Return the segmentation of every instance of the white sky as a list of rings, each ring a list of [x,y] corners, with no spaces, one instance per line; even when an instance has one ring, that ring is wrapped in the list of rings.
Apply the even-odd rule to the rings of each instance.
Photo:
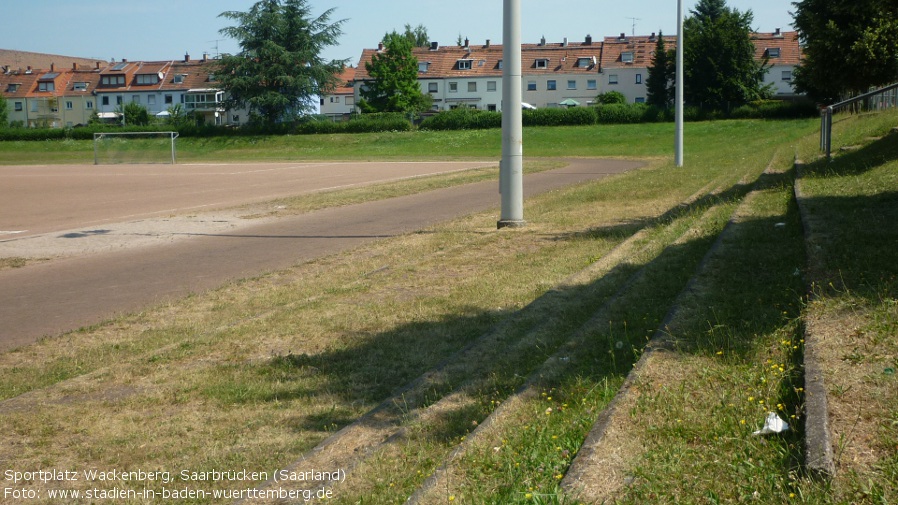
[[[203,53],[238,52],[237,43],[218,34],[220,29],[232,23],[217,16],[224,11],[246,11],[255,0],[30,0],[12,2],[4,1],[0,11],[5,22],[0,34],[0,48],[100,59],[165,60],[182,58],[185,52],[198,59]],[[310,0],[309,4],[316,16],[331,8],[336,8],[331,21],[346,19],[339,45],[328,49],[324,56],[330,59],[349,59],[352,64],[357,63],[363,49],[375,47],[386,32],[403,29],[405,24],[426,26],[431,39],[443,45],[454,44],[460,35],[475,44],[482,44],[488,39],[501,44],[503,0],[462,0],[440,1],[416,0]],[[568,0],[559,3],[542,0],[521,0],[523,43],[536,43],[544,35],[549,42],[560,42],[567,36],[571,42],[582,40],[589,33],[596,39],[632,32],[635,17],[636,35],[660,31],[673,35],[676,30],[676,0]],[[757,31],[770,32],[777,28],[792,29],[791,0],[728,0],[727,5],[741,11],[752,10],[754,14],[753,26]],[[698,0],[683,0],[687,15]]]

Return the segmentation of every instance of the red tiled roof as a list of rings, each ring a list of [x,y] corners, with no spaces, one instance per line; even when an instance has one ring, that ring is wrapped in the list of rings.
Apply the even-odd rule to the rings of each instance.
[[[756,50],[755,55],[756,59],[761,60],[769,55],[769,64],[774,65],[797,65],[801,62],[802,53],[797,32],[777,32],[772,33],[756,33],[751,36]],[[779,49],[779,56],[775,57],[768,51],[771,49]]]
[[[106,62],[100,59],[84,58],[22,51],[5,49],[0,49],[0,67],[7,67],[12,71],[25,71],[28,67],[37,68],[48,69],[54,64],[60,68],[66,67],[71,68],[73,64],[79,69],[87,70],[96,69],[98,65],[105,66]]]

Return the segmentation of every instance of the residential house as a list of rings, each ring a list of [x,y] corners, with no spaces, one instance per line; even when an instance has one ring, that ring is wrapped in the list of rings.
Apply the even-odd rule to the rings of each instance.
[[[796,96],[792,81],[795,68],[800,64],[802,55],[798,32],[784,32],[778,28],[772,33],[756,33],[752,35],[752,41],[755,46],[755,58],[760,61],[766,60],[770,67],[765,75],[764,84],[773,84],[776,98],[792,98]]]
[[[325,96],[320,99],[320,114],[326,115],[336,120],[341,120],[345,119],[354,112],[356,104],[353,83],[357,70],[353,67],[345,67],[339,78],[339,84],[333,92]]]
[[[502,104],[503,47],[488,40],[482,45],[472,45],[467,39],[462,46],[440,46],[435,42],[428,48],[415,48],[414,55],[418,61],[420,90],[433,96],[433,107],[435,111],[466,107],[500,112]],[[583,42],[549,44],[544,41],[522,46],[522,65],[525,78],[522,83],[523,101],[538,107],[557,107],[566,100],[574,100],[585,105],[598,94],[598,67],[601,45],[593,45],[592,38],[587,36]],[[365,82],[371,80],[364,65],[371,61],[375,53],[384,50],[382,45],[377,49],[364,50],[355,79],[355,93],[357,99]]]
[[[630,36],[622,33],[617,37],[607,37],[603,40],[600,77],[602,92],[618,91],[628,98],[629,103],[644,103],[647,99],[647,89],[646,82],[658,41],[658,36],[653,33],[649,36]],[[665,36],[664,40],[666,48],[673,48],[676,44],[676,37]]]
[[[645,102],[647,98],[646,83],[657,42],[657,35],[630,36],[623,33],[616,37],[607,37],[595,43],[590,35],[581,42],[546,43],[544,39],[537,44],[522,44],[522,85],[523,101],[539,108],[591,104],[599,94],[618,90],[632,103]],[[440,46],[435,42],[428,48],[418,48],[413,51],[419,66],[418,80],[422,91],[434,97],[434,111],[454,109],[461,106],[487,110],[501,110],[503,48],[488,41],[483,45],[472,45],[466,40],[463,46]],[[801,51],[796,32],[777,31],[769,34],[761,33],[753,34],[752,39],[757,49],[756,58],[760,61],[765,59],[772,65],[764,81],[775,84],[777,98],[789,98],[795,95],[791,82],[792,73],[800,61]],[[382,43],[378,49],[367,49],[363,51],[354,81],[355,99],[359,99],[360,91],[371,78],[364,67],[383,47]],[[664,36],[667,48],[676,47],[676,36]]]
[[[29,127],[70,127],[87,124],[96,109],[96,101],[93,95],[99,80],[98,69],[86,69],[73,62],[72,69],[59,69],[51,63],[48,70],[39,70],[28,67],[23,72],[5,67],[0,78],[0,97],[7,100],[10,124],[18,124]]]

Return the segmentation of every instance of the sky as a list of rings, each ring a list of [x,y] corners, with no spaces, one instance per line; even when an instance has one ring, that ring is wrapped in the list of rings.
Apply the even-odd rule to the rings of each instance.
[[[234,23],[218,16],[224,11],[247,11],[256,0],[30,0],[4,3],[0,13],[6,22],[0,33],[0,48],[106,60],[174,60],[190,54],[192,58],[240,51],[237,42],[220,34],[221,29]],[[489,38],[495,45],[502,42],[503,0],[459,0],[443,1],[409,0],[308,0],[315,17],[332,8],[331,22],[345,20],[338,45],[330,47],[324,52],[324,58],[356,64],[364,48],[375,48],[386,32],[402,31],[406,24],[426,26],[430,39],[444,45],[454,44],[460,37],[470,39],[472,44],[483,44]],[[627,33],[641,35],[662,31],[670,36],[676,33],[677,0],[565,0],[559,3],[540,0],[521,0],[523,43],[537,43],[544,35],[548,42],[581,41],[589,34],[595,39]],[[742,12],[750,9],[754,15],[753,29],[763,32],[792,29],[791,0],[727,0],[727,5]],[[698,0],[683,0],[687,16]]]

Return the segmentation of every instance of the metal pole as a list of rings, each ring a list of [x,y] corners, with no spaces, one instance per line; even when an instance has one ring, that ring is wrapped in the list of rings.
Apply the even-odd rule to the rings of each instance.
[[[522,103],[521,25],[521,0],[504,0],[503,55],[503,96],[502,119],[502,157],[500,168],[501,217],[497,224],[498,228],[511,227],[520,227],[526,224],[523,218],[523,184],[522,180],[523,160]]]
[[[684,163],[684,77],[684,44],[683,21],[683,7],[682,0],[678,0],[677,24],[678,28],[676,57],[676,103],[675,120],[676,124],[675,139],[675,162],[677,167],[682,167]]]

